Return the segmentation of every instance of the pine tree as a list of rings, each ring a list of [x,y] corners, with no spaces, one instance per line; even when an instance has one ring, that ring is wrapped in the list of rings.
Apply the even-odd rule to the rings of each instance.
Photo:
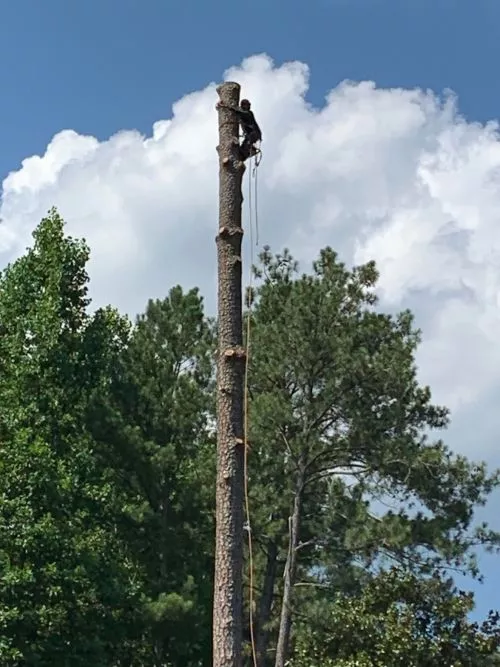
[[[297,265],[287,252],[274,258],[267,249],[261,256],[260,277],[264,278],[256,290],[252,324],[251,407],[252,476],[250,482],[253,496],[255,541],[263,544],[273,578],[273,596],[266,589],[266,577],[261,573],[260,629],[276,621],[276,608],[269,609],[269,600],[280,594],[280,619],[276,642],[276,667],[283,667],[290,654],[293,617],[306,586],[348,586],[355,589],[364,571],[396,563],[403,571],[418,575],[455,568],[478,574],[472,547],[478,544],[497,545],[499,536],[484,526],[474,527],[474,511],[498,484],[497,474],[490,475],[484,466],[454,455],[440,440],[432,440],[429,433],[447,427],[448,410],[431,402],[430,388],[419,386],[414,357],[421,336],[409,311],[390,316],[377,311],[374,290],[378,274],[373,262],[348,271],[329,248],[321,252],[311,275],[299,275]]]
[[[128,543],[144,573],[142,586],[145,624],[144,645],[149,647],[141,667],[169,664],[185,667],[209,662],[211,654],[210,618],[213,583],[213,527],[215,467],[214,439],[209,427],[213,414],[213,331],[204,316],[202,300],[196,289],[186,293],[176,286],[164,300],[149,301],[145,313],[137,318],[110,373],[111,381],[107,391],[96,397],[90,417],[90,423],[105,465],[114,473],[115,482],[128,498],[130,521],[121,526],[122,539]]]

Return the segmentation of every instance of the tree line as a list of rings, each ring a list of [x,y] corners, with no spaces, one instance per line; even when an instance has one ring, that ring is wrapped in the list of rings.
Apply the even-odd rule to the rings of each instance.
[[[67,236],[61,216],[53,209],[35,230],[33,246],[0,274],[0,664],[5,666],[64,667],[199,667],[211,664],[211,626],[214,555],[215,441],[215,356],[218,323],[206,315],[200,290],[173,287],[164,300],[151,300],[134,322],[111,307],[92,310],[88,294],[88,247],[84,241]],[[252,665],[249,619],[254,621],[254,647],[260,667],[485,667],[499,664],[500,624],[495,610],[482,622],[472,622],[473,595],[457,586],[462,573],[479,579],[478,549],[498,550],[500,534],[475,521],[475,512],[499,485],[498,472],[453,453],[441,438],[450,419],[447,408],[433,403],[430,389],[418,383],[415,356],[421,337],[409,310],[391,316],[380,311],[375,293],[378,276],[374,262],[348,269],[330,247],[322,250],[309,273],[302,273],[289,251],[274,255],[267,247],[260,256],[246,316],[252,318],[248,383],[250,439],[249,464],[250,524],[253,546],[253,576],[245,579],[245,661]]]

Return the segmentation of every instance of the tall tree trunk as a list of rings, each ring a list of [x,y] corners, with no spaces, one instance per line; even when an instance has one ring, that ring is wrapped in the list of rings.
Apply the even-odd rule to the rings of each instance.
[[[271,542],[268,547],[266,565],[262,593],[259,602],[259,606],[258,615],[256,621],[256,646],[257,662],[260,667],[265,667],[269,638],[269,631],[267,626],[271,618],[272,606],[274,595],[274,591],[277,573],[278,555],[278,549],[275,542]]]
[[[222,107],[219,112],[219,229],[217,237],[218,275],[218,349],[217,372],[217,462],[215,572],[213,619],[213,667],[241,667],[242,654],[243,578],[243,528],[244,452],[243,429],[245,352],[243,346],[242,315],[242,272],[241,249],[242,240],[241,217],[242,196],[241,187],[244,166],[239,160],[238,138],[239,130],[236,114]],[[216,89],[223,104],[234,106],[239,104],[240,85],[229,81]]]
[[[292,601],[293,587],[295,583],[297,560],[297,552],[299,541],[299,536],[302,505],[303,481],[302,473],[300,472],[295,493],[292,514],[290,518],[289,543],[289,548],[285,566],[284,579],[284,584],[279,631],[277,645],[275,663],[275,667],[285,667],[289,652],[292,621]]]

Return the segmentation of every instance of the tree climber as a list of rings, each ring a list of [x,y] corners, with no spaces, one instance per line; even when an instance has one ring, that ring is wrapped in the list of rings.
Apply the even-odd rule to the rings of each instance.
[[[262,133],[251,109],[251,105],[248,99],[242,99],[239,108],[221,103],[223,102],[217,102],[216,109],[226,108],[236,113],[244,136],[240,149],[241,160],[244,161],[250,157],[255,155],[259,152],[254,144],[262,140]]]

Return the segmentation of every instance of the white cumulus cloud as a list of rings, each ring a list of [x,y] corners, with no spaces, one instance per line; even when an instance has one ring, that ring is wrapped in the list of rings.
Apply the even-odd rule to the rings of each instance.
[[[260,242],[280,251],[286,244],[306,268],[322,246],[331,244],[349,264],[375,258],[381,271],[380,294],[385,308],[412,307],[425,334],[419,357],[422,379],[434,388],[436,398],[453,407],[459,424],[475,418],[477,441],[461,442],[459,430],[455,429],[456,447],[493,457],[494,433],[500,421],[491,411],[500,388],[500,228],[496,213],[500,210],[500,144],[496,122],[484,126],[461,118],[454,94],[445,91],[441,96],[424,90],[380,89],[372,82],[345,82],[328,92],[323,107],[314,109],[306,100],[309,74],[306,64],[295,62],[276,67],[266,55],[251,57],[227,71],[224,78],[241,82],[244,96],[250,98],[264,134],[263,159],[258,174]],[[3,181],[0,209],[0,251],[3,264],[20,254],[29,243],[32,229],[51,206],[56,205],[68,223],[69,233],[87,238],[92,250],[91,264],[92,294],[97,304],[112,303],[133,315],[142,309],[148,297],[163,297],[172,284],[199,285],[211,310],[215,301],[215,234],[217,227],[217,132],[215,83],[176,102],[169,118],[156,122],[149,137],[134,131],[122,131],[102,142],[66,129],[52,138],[43,156],[30,156]],[[249,234],[245,240],[247,259],[250,251]],[[481,406],[488,406],[488,414],[481,415]]]

